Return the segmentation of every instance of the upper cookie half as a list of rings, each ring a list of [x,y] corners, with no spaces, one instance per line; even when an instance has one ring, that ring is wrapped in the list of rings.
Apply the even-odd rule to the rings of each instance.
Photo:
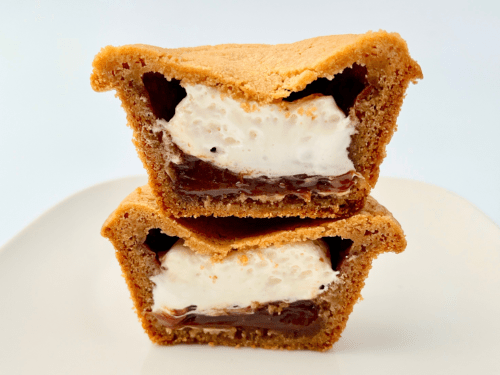
[[[213,216],[342,218],[350,216],[361,209],[371,189],[376,183],[386,147],[396,129],[396,122],[408,85],[422,77],[420,66],[410,57],[405,41],[397,34],[380,31],[359,35],[325,36],[285,45],[228,45],[173,49],[166,49],[143,45],[104,48],[95,58],[91,84],[96,91],[115,89],[127,114],[128,125],[134,130],[134,143],[148,173],[150,185],[161,209],[177,217]]]

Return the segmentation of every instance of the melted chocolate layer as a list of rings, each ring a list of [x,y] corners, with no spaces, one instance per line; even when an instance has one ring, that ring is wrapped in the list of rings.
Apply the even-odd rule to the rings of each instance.
[[[174,180],[173,189],[182,196],[188,196],[202,197],[207,196],[216,197],[224,195],[238,195],[243,193],[249,196],[294,195],[302,198],[307,201],[311,199],[311,193],[333,193],[337,194],[347,192],[355,183],[355,176],[354,171],[336,177],[310,176],[304,174],[288,176],[273,179],[263,176],[252,178],[216,166],[211,163],[181,152],[183,161],[181,164],[170,163],[171,173]]]
[[[358,95],[368,86],[368,82],[366,78],[367,72],[367,68],[357,64],[353,64],[352,68],[346,68],[340,73],[335,75],[331,81],[326,78],[319,78],[307,85],[306,88],[298,92],[293,92],[287,97],[282,100],[289,102],[301,99],[313,94],[321,94],[327,96],[332,95],[338,107],[348,116],[350,109],[354,104]]]
[[[269,305],[274,306],[278,309],[279,303],[272,303],[260,307],[252,313],[247,314],[243,313],[230,313],[226,315],[214,316],[199,314],[188,313],[181,316],[172,316],[161,313],[155,313],[155,315],[167,328],[178,329],[187,326],[196,327],[226,329],[234,327],[242,329],[268,329],[280,332],[290,337],[312,336],[319,332],[323,325],[323,321],[319,316],[319,307],[311,301],[302,300],[291,303],[288,307],[282,308],[280,313],[269,313]],[[193,307],[188,307],[188,311],[193,310]]]

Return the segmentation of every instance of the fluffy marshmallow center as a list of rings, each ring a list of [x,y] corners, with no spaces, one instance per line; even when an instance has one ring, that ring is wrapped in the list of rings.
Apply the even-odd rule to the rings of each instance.
[[[337,278],[338,272],[332,269],[327,246],[323,241],[309,241],[289,244],[279,247],[272,246],[265,249],[247,251],[243,253],[234,252],[221,262],[213,262],[209,256],[199,254],[184,246],[183,240],[179,240],[161,259],[163,271],[150,279],[156,284],[153,290],[154,301],[153,312],[179,310],[192,305],[197,306],[196,313],[215,314],[222,309],[249,307],[253,302],[264,303],[276,301],[293,302],[299,300],[310,300],[326,290]]]
[[[164,130],[170,133],[173,141],[183,152],[237,173],[244,173],[254,177],[261,176],[276,177],[300,174],[326,176],[338,176],[353,170],[354,166],[348,155],[348,148],[355,130],[354,122],[339,109],[332,96],[323,96],[288,104],[287,109],[275,104],[258,106],[255,102],[245,102],[222,96],[215,88],[199,85],[186,85],[187,96],[177,105],[174,117],[170,121],[158,120],[155,129],[159,131]]]

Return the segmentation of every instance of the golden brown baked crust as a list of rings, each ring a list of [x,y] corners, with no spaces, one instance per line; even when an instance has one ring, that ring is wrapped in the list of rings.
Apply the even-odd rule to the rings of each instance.
[[[127,114],[128,124],[134,131],[134,142],[148,173],[150,182],[162,210],[178,217],[209,215],[219,216],[258,217],[296,216],[307,217],[346,217],[360,209],[378,178],[380,164],[385,156],[385,148],[396,129],[396,122],[408,84],[422,77],[420,66],[410,57],[405,41],[397,34],[380,31],[357,35],[339,35],[314,38],[291,44],[269,45],[225,45],[190,48],[168,49],[143,45],[132,45],[120,47],[106,47],[95,57],[91,85],[97,92],[115,89]],[[155,120],[148,93],[142,81],[143,73],[158,72],[169,80],[174,78],[185,83],[199,83],[217,88],[221,92],[262,103],[279,103],[293,92],[299,91],[318,78],[330,78],[355,64],[366,67],[368,86],[359,96],[348,114],[360,121],[348,152],[358,173],[362,175],[347,195],[314,196],[310,202],[291,195],[280,201],[263,202],[242,196],[213,198],[204,197],[185,202],[173,189],[169,172],[170,156],[175,152],[169,139],[160,138],[152,130]]]
[[[390,251],[398,253],[404,250],[406,243],[403,232],[399,224],[385,208],[369,197],[365,206],[358,214],[347,219],[309,219],[290,221],[286,219],[232,219],[231,225],[243,224],[238,227],[229,228],[226,218],[211,218],[191,219],[187,225],[183,219],[162,216],[149,187],[142,187],[130,194],[111,215],[102,227],[102,235],[110,239],[116,250],[116,255],[132,296],[135,308],[145,330],[153,342],[165,345],[184,343],[206,343],[220,345],[294,349],[327,350],[339,339],[355,303],[358,299],[373,260],[381,253]],[[252,330],[236,328],[225,330],[205,330],[201,328],[187,327],[180,329],[167,329],[151,312],[153,301],[151,276],[160,273],[160,265],[155,254],[145,243],[149,230],[158,228],[167,235],[184,238],[186,245],[201,253],[211,254],[217,259],[222,259],[232,248],[241,251],[304,240],[338,236],[352,240],[353,244],[338,268],[341,282],[335,284],[312,301],[320,308],[319,314],[325,323],[320,332],[313,336],[291,338],[270,330]],[[267,226],[249,225],[251,221],[270,222]]]
[[[286,97],[292,92],[302,90],[309,83],[320,77],[331,77],[356,62],[389,72],[399,64],[410,74],[409,81],[423,77],[420,68],[410,56],[405,42],[398,34],[381,31],[362,34],[336,35],[313,38],[290,44],[269,45],[255,44],[232,44],[171,49],[139,44],[120,47],[106,46],[96,57],[93,64],[94,71],[90,80],[95,91],[107,91],[123,84],[116,81],[116,76],[140,81],[142,74],[151,71],[159,72],[170,78],[182,79],[187,83],[201,83],[231,94],[260,102],[269,102]],[[134,65],[127,68],[123,65],[130,63],[130,58],[135,58]],[[403,75],[407,72],[401,71],[398,75]],[[391,60],[389,66],[386,60]]]

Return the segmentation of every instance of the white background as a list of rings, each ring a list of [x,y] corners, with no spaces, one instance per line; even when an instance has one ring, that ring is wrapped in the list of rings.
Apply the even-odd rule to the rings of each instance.
[[[212,1],[94,1],[2,1],[0,8],[0,246],[41,213],[68,195],[99,182],[122,176],[145,173],[131,142],[131,130],[126,127],[125,115],[113,93],[95,93],[90,89],[89,79],[93,57],[102,46],[142,43],[168,47],[176,47],[226,43],[286,43],[321,35],[355,33],[381,29],[398,32],[407,40],[411,54],[421,65],[425,78],[418,85],[410,87],[398,121],[399,128],[388,148],[388,155],[382,166],[382,175],[411,178],[439,185],[468,199],[500,224],[500,116],[500,1],[421,1],[408,3],[394,0],[368,1]],[[67,219],[78,222],[76,215]]]

